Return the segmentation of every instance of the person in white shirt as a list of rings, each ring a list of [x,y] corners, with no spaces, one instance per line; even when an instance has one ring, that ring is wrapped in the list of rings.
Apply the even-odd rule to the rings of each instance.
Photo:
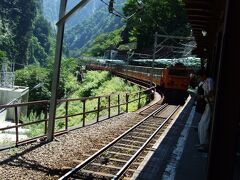
[[[203,82],[203,83],[202,87],[204,91],[204,95],[201,95],[201,98],[204,98],[207,103],[198,126],[198,132],[200,144],[199,145],[198,150],[201,151],[207,152],[208,151],[209,137],[209,128],[211,115],[213,100],[214,102],[213,95],[213,82],[212,78],[208,77],[205,71],[201,71],[200,75],[199,73],[201,79]]]

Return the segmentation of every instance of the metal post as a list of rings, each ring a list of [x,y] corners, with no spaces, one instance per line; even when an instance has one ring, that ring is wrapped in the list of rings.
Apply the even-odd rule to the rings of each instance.
[[[118,116],[120,113],[120,95],[118,93]]]
[[[111,107],[110,109],[111,105],[111,96],[108,96],[108,118],[110,118],[111,112]]]
[[[130,72],[129,67],[129,62],[132,57],[134,54],[135,53],[131,52],[133,50],[130,49],[127,54],[128,55],[127,58],[127,65],[126,72],[127,80],[129,75],[128,72],[129,70]],[[125,81],[128,82],[128,80]],[[130,54],[131,53],[133,54]]]
[[[17,146],[19,141],[18,130],[19,119],[18,118],[18,110],[17,106],[14,107],[15,113],[15,118],[16,132],[16,146]]]
[[[141,104],[141,92],[139,92],[138,95],[138,110],[140,108]]]
[[[129,98],[129,94],[126,94],[126,111],[128,114],[128,108]]]
[[[68,107],[68,101],[66,101],[65,108],[65,130],[68,130],[68,109],[69,105]]]
[[[99,121],[100,111],[100,105],[101,101],[100,97],[98,97],[98,101],[97,112],[97,123]]]
[[[48,121],[47,123],[48,119],[47,121],[48,115],[48,108],[49,110],[48,105],[47,103],[44,117],[45,123],[45,129],[44,133],[46,136],[47,132],[47,127]]]
[[[154,37],[154,41],[153,56],[152,64],[151,73],[151,85],[153,85],[153,78],[154,66],[156,55],[157,42],[158,34],[156,31]]]
[[[48,141],[52,141],[54,137],[55,118],[56,113],[57,99],[57,91],[59,83],[60,69],[61,65],[62,49],[63,45],[64,29],[65,21],[57,25],[58,27],[58,29],[56,43],[55,59],[54,66],[53,77],[51,93],[52,97],[51,96],[50,107],[49,117],[48,130],[47,139]],[[59,16],[59,19],[63,18],[65,14],[67,2],[67,0],[61,0]]]
[[[85,125],[86,111],[86,100],[84,98],[83,103],[83,128]]]
[[[129,62],[129,51],[127,54],[127,60],[126,73],[126,83],[128,83],[128,76]]]

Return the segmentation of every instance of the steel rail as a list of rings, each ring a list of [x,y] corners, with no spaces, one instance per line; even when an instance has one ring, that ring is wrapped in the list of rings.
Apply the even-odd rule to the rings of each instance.
[[[134,129],[140,125],[145,121],[162,110],[167,107],[167,104],[165,104],[160,107],[160,108],[157,109],[142,120],[127,131],[125,132],[117,138],[115,139],[107,145],[98,151],[81,163],[71,170],[61,177],[60,176],[59,180],[65,180],[85,166],[93,160],[103,152],[106,150],[118,141],[123,137],[133,130]]]
[[[153,138],[158,132],[165,124],[173,115],[178,109],[181,106],[177,106],[174,110],[166,119],[154,132],[141,147],[130,159],[118,172],[112,179],[113,180],[119,179],[124,173],[131,164],[138,156],[144,149],[147,145]]]

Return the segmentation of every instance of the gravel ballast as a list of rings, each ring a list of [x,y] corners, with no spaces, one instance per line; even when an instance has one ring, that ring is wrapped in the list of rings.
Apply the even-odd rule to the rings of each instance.
[[[89,126],[75,130],[57,137],[54,141],[49,143],[37,142],[16,148],[10,149],[11,150],[0,151],[0,179],[57,179],[71,168],[75,166],[88,157],[87,155],[91,155],[117,137],[142,119],[143,117],[135,113],[127,113]]]

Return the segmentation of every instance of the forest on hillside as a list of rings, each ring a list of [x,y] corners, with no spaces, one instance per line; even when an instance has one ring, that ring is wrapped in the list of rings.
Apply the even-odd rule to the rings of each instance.
[[[154,33],[157,32],[160,34],[167,35],[169,34],[177,36],[190,36],[190,28],[187,21],[187,16],[183,6],[184,6],[182,1],[175,0],[169,1],[170,0],[154,1],[144,1],[126,0],[123,7],[123,12],[126,18],[121,18],[125,25],[120,28],[118,28],[111,32],[99,34],[94,40],[89,42],[81,48],[76,51],[86,56],[96,56],[103,57],[106,49],[110,47],[114,47],[120,49],[125,46],[125,50],[128,46],[128,44],[135,43],[137,44],[136,52],[152,52],[154,41]],[[75,29],[71,29],[71,34],[81,34],[81,30],[85,32],[85,26],[76,26],[79,27]],[[78,37],[73,42],[75,48],[79,48]],[[74,46],[70,46],[70,51],[72,48]],[[161,42],[164,39],[160,39]],[[79,53],[75,53],[76,56]]]
[[[38,64],[45,67],[53,56],[54,40],[51,28],[49,23],[43,16],[41,8],[42,6],[41,1],[35,0],[24,1],[20,0],[8,1],[10,0],[1,0],[0,3],[0,53],[0,57],[2,61],[7,60],[15,63],[17,69],[22,68],[29,64]]]
[[[107,6],[98,0],[94,0],[81,11],[74,16],[66,25],[64,44],[63,61],[61,69],[61,75],[58,99],[74,93],[76,81],[75,73],[77,66],[76,60],[70,57],[89,56],[102,57],[109,47],[119,47],[132,42],[137,43],[137,49],[140,51],[149,48],[151,49],[153,44],[153,35],[155,31],[161,32],[163,29],[172,34],[185,36],[189,35],[190,29],[188,26],[182,1],[176,0],[148,1],[122,0],[115,3],[113,7],[120,11],[127,17],[132,18],[121,18],[109,13]],[[50,99],[51,79],[53,71],[53,64],[55,45],[56,32],[53,27],[56,20],[59,3],[58,0],[51,1],[49,0],[28,0],[30,1],[15,0],[11,1],[7,0],[0,0],[0,62],[15,62],[16,76],[16,85],[27,86],[32,89],[39,83],[41,87],[30,92],[30,100]],[[75,0],[68,4],[68,10],[79,1]],[[78,23],[77,18],[81,18]]]
[[[153,34],[156,32],[163,33],[163,29],[166,33],[182,36],[188,36],[190,33],[190,29],[187,23],[187,20],[182,1],[177,0],[147,1],[122,0],[115,4],[113,8],[121,9],[125,16],[130,18],[125,18],[117,17],[109,13],[106,5],[97,0],[94,0],[81,11],[72,17],[66,25],[66,29],[64,43],[65,55],[77,57],[81,55],[94,56],[103,56],[105,50],[111,46],[117,47],[122,44],[136,42],[138,51],[153,47]],[[59,4],[57,0],[53,1],[31,0],[27,1],[15,0],[14,1],[2,0],[0,3],[0,60],[7,59],[16,63],[16,68],[18,69],[30,64],[37,64],[41,66],[47,66],[54,56],[55,40],[55,32],[52,25],[56,22],[57,12]],[[78,1],[74,0],[69,3],[68,8],[73,7]],[[144,3],[141,7],[139,3]],[[75,19],[80,19],[79,22]],[[52,11],[49,9],[51,7]]]

